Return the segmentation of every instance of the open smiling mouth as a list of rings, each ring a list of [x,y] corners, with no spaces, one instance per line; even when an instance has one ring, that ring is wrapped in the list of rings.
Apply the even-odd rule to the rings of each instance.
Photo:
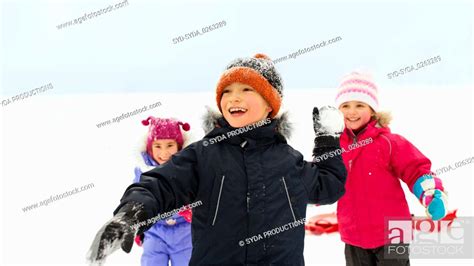
[[[350,122],[356,122],[360,120],[360,118],[352,119],[347,118],[346,120]]]
[[[240,116],[246,113],[247,111],[247,109],[239,107],[232,107],[228,109],[229,113],[233,116]]]

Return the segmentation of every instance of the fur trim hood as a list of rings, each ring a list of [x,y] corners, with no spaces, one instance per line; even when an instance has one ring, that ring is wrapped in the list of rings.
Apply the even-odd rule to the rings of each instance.
[[[379,127],[386,128],[390,123],[392,119],[392,116],[390,112],[376,112],[374,116],[374,120],[376,120]]]

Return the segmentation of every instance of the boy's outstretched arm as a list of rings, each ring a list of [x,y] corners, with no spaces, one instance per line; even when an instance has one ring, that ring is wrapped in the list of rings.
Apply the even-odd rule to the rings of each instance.
[[[161,218],[165,218],[156,215],[176,210],[185,205],[192,203],[195,198],[197,191],[198,182],[195,167],[197,160],[195,143],[194,143],[174,155],[168,162],[142,174],[139,183],[134,183],[127,188],[121,200],[120,204],[114,212],[114,217],[105,224],[98,232],[86,257],[90,263],[96,265],[102,265],[105,261],[106,257],[117,249],[121,248],[128,253],[132,247],[134,237],[150,228],[155,222]]]
[[[319,204],[331,204],[338,200],[345,192],[345,184],[347,172],[341,156],[340,149],[339,137],[344,129],[344,122],[342,113],[336,108],[329,106],[325,106],[319,109],[316,106],[313,110],[313,123],[316,136],[315,139],[315,145],[313,151],[314,162],[307,162],[303,161],[303,171],[302,176],[307,190],[310,203]]]

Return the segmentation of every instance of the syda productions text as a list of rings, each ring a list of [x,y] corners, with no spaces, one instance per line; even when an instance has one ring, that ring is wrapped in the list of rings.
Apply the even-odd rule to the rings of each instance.
[[[254,129],[262,126],[271,123],[271,119],[269,118],[264,119],[266,120],[262,120],[256,123],[239,128],[233,130],[219,136],[214,137],[207,140],[203,140],[203,146],[207,146],[211,144],[214,144],[227,139],[241,134]]]

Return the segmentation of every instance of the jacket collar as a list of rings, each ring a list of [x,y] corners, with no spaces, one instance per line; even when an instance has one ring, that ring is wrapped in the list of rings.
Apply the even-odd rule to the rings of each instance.
[[[343,134],[342,138],[346,138],[351,141],[354,142],[368,138],[377,136],[384,133],[389,133],[391,132],[389,128],[387,127],[383,127],[375,120],[371,120],[358,134],[354,134],[354,132],[350,129],[346,127],[344,130],[344,134]]]
[[[234,145],[239,145],[242,147],[251,147],[265,145],[275,142],[275,141],[285,143],[287,138],[291,137],[292,127],[288,120],[288,113],[286,112],[277,118],[271,119],[268,118],[259,122],[239,128],[234,128],[226,121],[222,115],[208,108],[208,112],[203,116],[203,128],[206,133],[205,138],[215,138],[221,141],[227,142]]]
[[[144,162],[147,166],[157,166],[160,164],[158,163],[145,151],[144,151],[140,153],[142,154],[141,155]]]

